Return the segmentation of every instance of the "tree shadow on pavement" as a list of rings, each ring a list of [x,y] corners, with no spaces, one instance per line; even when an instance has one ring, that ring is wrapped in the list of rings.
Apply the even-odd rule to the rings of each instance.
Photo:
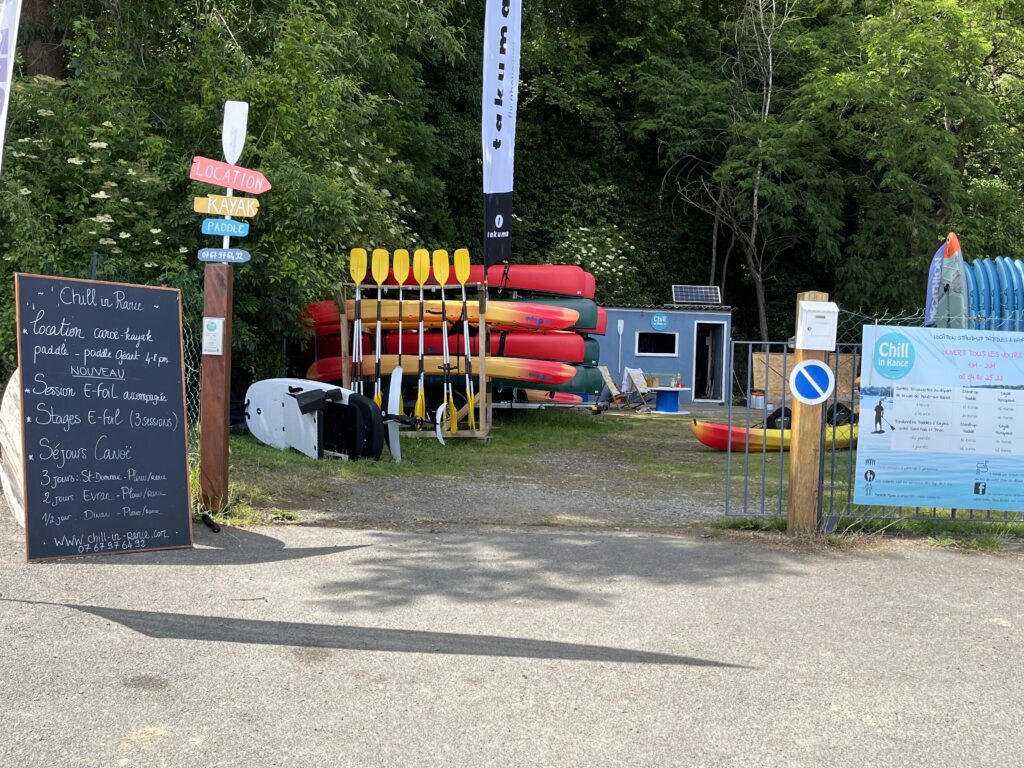
[[[618,580],[638,580],[657,585],[690,585],[704,588],[723,583],[756,583],[799,572],[799,562],[808,555],[744,543],[696,540],[655,534],[599,533],[574,531],[553,533],[531,530],[434,535],[378,533],[376,545],[368,552],[353,557],[343,576],[324,583],[320,589],[331,608],[340,611],[390,608],[438,597],[466,603],[491,603],[505,601],[536,603],[580,602],[587,604],[605,604],[618,598]]]

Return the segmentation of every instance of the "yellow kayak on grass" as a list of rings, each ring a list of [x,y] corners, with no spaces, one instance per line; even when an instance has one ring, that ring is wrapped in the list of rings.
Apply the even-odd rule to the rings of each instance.
[[[791,430],[769,429],[757,426],[743,427],[693,419],[690,427],[692,432],[702,444],[717,450],[745,451],[780,450],[788,451],[790,447]],[[858,429],[856,425],[845,425],[837,427],[825,426],[825,448],[847,449],[856,445]]]

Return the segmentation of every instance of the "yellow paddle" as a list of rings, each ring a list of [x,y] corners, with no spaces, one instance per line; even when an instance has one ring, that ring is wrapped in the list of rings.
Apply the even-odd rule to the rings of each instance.
[[[380,376],[381,340],[381,325],[382,285],[389,275],[389,255],[387,250],[378,248],[373,250],[371,262],[371,272],[377,287],[377,319],[375,333],[375,368],[374,401],[379,408],[382,403],[382,397]]]
[[[450,432],[457,432],[457,413],[454,402],[450,372],[450,356],[448,340],[449,330],[446,317],[445,288],[450,274],[449,253],[443,249],[433,250],[433,268],[434,276],[441,288],[442,317],[446,320],[442,324],[442,349],[444,368],[443,391],[444,418],[448,421],[448,428]]]
[[[463,310],[462,314],[463,326],[464,351],[466,362],[466,391],[468,410],[468,424],[471,430],[476,428],[475,417],[475,394],[471,378],[472,374],[470,341],[469,336],[469,327],[467,313],[467,302],[465,286],[470,274],[470,257],[469,250],[465,248],[458,248],[453,254],[455,274],[457,280],[461,287]]]
[[[392,271],[398,283],[399,317],[398,336],[398,363],[402,366],[403,344],[403,326],[402,321],[403,287],[409,275],[410,269],[410,259],[408,249],[396,249],[393,254],[392,261]],[[403,400],[399,398],[399,416],[404,414]]]
[[[353,334],[351,358],[356,379],[355,388],[358,393],[362,394],[362,339],[361,298],[360,287],[365,279],[367,270],[367,249],[358,247],[350,249],[350,257],[349,264],[351,276],[356,287],[355,304],[355,317],[353,327]]]
[[[426,405],[424,387],[424,287],[430,272],[430,253],[425,249],[418,249],[414,251],[413,264],[413,270],[414,278],[419,286],[419,377],[417,398],[414,409],[414,415],[419,429],[426,420]]]

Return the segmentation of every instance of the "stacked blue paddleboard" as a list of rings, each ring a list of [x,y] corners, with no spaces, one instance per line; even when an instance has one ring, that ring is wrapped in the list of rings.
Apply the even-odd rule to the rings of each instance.
[[[967,327],[971,329],[1006,331],[1024,331],[1024,259],[999,256],[994,259],[984,258],[964,263],[964,274],[968,298]]]

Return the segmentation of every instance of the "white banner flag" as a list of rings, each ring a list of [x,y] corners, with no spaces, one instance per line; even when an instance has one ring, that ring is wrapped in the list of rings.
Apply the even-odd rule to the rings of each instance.
[[[484,33],[482,123],[484,214],[484,259],[486,265],[507,261],[511,254],[510,230],[511,224],[515,130],[518,91],[522,0],[487,0]]]
[[[8,104],[12,79],[17,35],[21,5],[21,0],[0,0],[0,169],[2,169],[2,161]]]

